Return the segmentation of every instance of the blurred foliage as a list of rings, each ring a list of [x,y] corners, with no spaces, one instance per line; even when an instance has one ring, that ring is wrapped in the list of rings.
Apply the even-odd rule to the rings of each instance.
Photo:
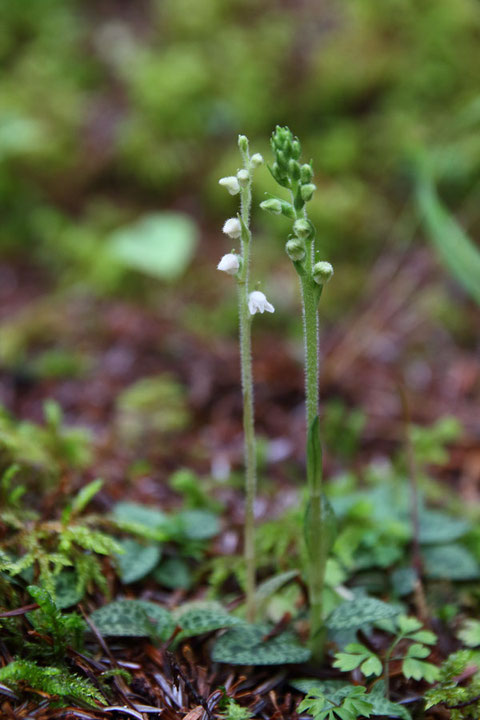
[[[142,378],[121,392],[117,399],[117,407],[116,424],[119,435],[123,442],[134,444],[145,442],[145,438],[152,435],[157,438],[163,434],[183,430],[189,425],[190,419],[186,399],[185,389],[171,374],[166,373],[157,376]]]
[[[117,290],[118,278],[110,283],[107,264],[100,259],[110,232],[157,209],[178,204],[179,195],[191,214],[216,221],[230,206],[216,179],[232,167],[232,137],[243,131],[262,149],[275,123],[288,124],[304,139],[305,149],[314,160],[319,190],[311,212],[327,250],[354,262],[371,256],[392,232],[396,217],[409,199],[418,147],[427,147],[435,156],[436,173],[444,198],[454,212],[461,208],[469,187],[475,197],[468,199],[467,220],[473,233],[479,226],[477,181],[480,173],[480,100],[478,84],[480,14],[475,0],[383,0],[352,0],[321,3],[239,0],[226,3],[219,0],[147,0],[138,3],[68,0],[32,0],[28,3],[3,3],[0,9],[0,59],[3,67],[0,89],[0,193],[3,209],[0,251],[12,253],[27,247],[45,268]],[[260,173],[256,201],[272,184],[267,172]],[[100,279],[90,277],[99,259]]]
[[[65,468],[85,469],[91,461],[91,435],[85,428],[64,427],[63,414],[59,405],[52,400],[47,400],[44,405],[45,424],[41,426],[31,422],[18,420],[10,415],[5,409],[0,406],[0,471],[5,469],[13,463],[35,475],[37,479],[49,480],[53,484],[58,481]]]

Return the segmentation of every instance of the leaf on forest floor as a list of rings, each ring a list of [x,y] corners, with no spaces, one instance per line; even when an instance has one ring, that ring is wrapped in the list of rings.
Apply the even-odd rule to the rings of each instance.
[[[170,612],[158,604],[146,601],[131,599],[121,599],[108,604],[96,610],[91,614],[90,618],[101,635],[113,637],[117,636],[132,637],[149,637],[156,634],[165,639],[171,635],[174,629],[174,622]]]
[[[464,581],[477,579],[480,575],[480,568],[474,557],[467,548],[459,544],[452,544],[427,547],[422,550],[425,573],[429,579],[441,579],[455,581]]]
[[[116,556],[116,562],[121,580],[125,584],[129,584],[137,581],[148,575],[157,565],[161,556],[161,549],[159,545],[143,545],[132,539],[126,539],[119,542],[123,553]]]
[[[272,629],[265,625],[245,625],[230,629],[217,639],[212,650],[212,659],[216,662],[244,665],[279,665],[306,662],[310,656],[309,649],[300,645],[296,640],[294,635],[290,633],[285,633],[264,641],[264,639]]]
[[[355,628],[374,623],[378,621],[394,617],[400,613],[399,608],[374,598],[366,596],[361,596],[346,602],[335,608],[326,621],[327,627],[333,630],[341,630]]]

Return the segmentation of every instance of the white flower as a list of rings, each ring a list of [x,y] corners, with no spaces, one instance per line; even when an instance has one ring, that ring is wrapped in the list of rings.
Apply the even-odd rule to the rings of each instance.
[[[263,164],[264,160],[261,154],[259,153],[255,153],[251,158],[251,164],[253,168],[257,168]]]
[[[250,174],[246,169],[243,169],[239,170],[236,177],[238,182],[241,187],[246,187],[248,184],[250,180]]]
[[[231,195],[239,194],[240,190],[240,185],[238,180],[236,176],[228,176],[220,179],[219,184],[226,188]]]
[[[267,300],[265,294],[260,291],[254,291],[249,294],[248,306],[250,314],[253,315],[258,312],[262,313],[265,311],[272,313],[274,312],[274,308]]]
[[[223,256],[217,266],[217,270],[223,271],[230,275],[235,275],[238,271],[240,266],[239,259],[237,255],[233,253],[228,253]]]
[[[231,238],[236,239],[240,237],[242,230],[240,220],[237,218],[228,218],[224,224],[223,228],[223,232],[231,237]]]

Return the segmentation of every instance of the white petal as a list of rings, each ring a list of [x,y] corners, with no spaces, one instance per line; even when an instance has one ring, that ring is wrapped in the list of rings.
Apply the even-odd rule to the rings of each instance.
[[[240,185],[238,180],[236,176],[228,176],[220,179],[219,184],[226,188],[231,195],[239,194],[240,190]]]
[[[264,160],[261,154],[259,153],[255,153],[251,158],[251,163],[252,167],[256,168],[263,164]]]
[[[250,314],[253,315],[259,312],[263,314],[264,310],[265,311],[272,313],[274,312],[274,307],[268,301],[265,295],[260,291],[254,291],[249,294],[248,306]]]
[[[223,232],[231,237],[235,239],[241,237],[241,224],[238,218],[229,218],[224,224],[223,228]]]
[[[239,266],[239,260],[237,255],[233,253],[228,253],[222,257],[220,261],[217,266],[218,270],[226,272],[227,274],[234,275],[238,272]]]

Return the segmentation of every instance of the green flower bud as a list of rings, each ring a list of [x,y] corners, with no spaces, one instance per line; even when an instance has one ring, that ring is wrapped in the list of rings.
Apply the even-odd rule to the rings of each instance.
[[[296,215],[295,211],[291,204],[285,201],[281,201],[282,206],[282,210],[281,211],[283,215],[291,219],[295,219]]]
[[[302,186],[300,190],[303,201],[306,202],[310,201],[316,188],[315,184],[309,183],[308,184],[302,185]]]
[[[313,178],[313,170],[310,164],[303,164],[300,169],[300,174],[301,180],[303,184],[307,184],[310,183]]]
[[[305,249],[302,243],[298,240],[291,239],[287,242],[285,248],[287,254],[292,261],[300,261],[304,259],[305,255]]]
[[[273,214],[278,215],[282,214],[282,202],[275,198],[270,198],[260,203],[260,207],[264,210]]]
[[[287,217],[293,219],[295,216],[295,212],[293,208],[290,203],[284,201],[277,198],[270,198],[260,203],[260,207],[264,210],[277,215],[282,214]]]
[[[281,185],[285,187],[289,187],[289,183],[288,176],[284,172],[275,161],[271,169],[271,173],[275,180]]]
[[[294,199],[294,203],[295,209],[300,212],[303,208],[305,204],[305,200],[303,199],[301,191],[303,186],[299,185],[298,184]]]
[[[334,273],[334,269],[330,263],[326,261],[320,261],[315,264],[312,271],[314,281],[320,285],[324,285],[330,280]]]
[[[295,139],[292,144],[292,154],[294,158],[298,160],[301,154],[301,145],[297,138]]]
[[[277,162],[281,169],[285,171],[287,169],[288,165],[288,160],[286,154],[281,150],[277,150],[276,154],[276,158]]]
[[[277,150],[285,151],[290,154],[291,150],[291,145],[293,138],[291,131],[287,127],[283,127],[277,126],[272,136],[271,141],[272,148],[274,152],[279,151]]]
[[[248,151],[249,144],[248,142],[248,138],[244,135],[239,135],[238,140],[238,144],[239,150],[243,153],[247,153]]]
[[[300,178],[300,167],[297,161],[293,159],[290,159],[288,164],[288,168],[290,176],[297,182]]]
[[[305,239],[309,238],[312,234],[313,230],[311,224],[306,220],[302,218],[295,221],[293,225],[293,230],[295,234],[298,238]]]

